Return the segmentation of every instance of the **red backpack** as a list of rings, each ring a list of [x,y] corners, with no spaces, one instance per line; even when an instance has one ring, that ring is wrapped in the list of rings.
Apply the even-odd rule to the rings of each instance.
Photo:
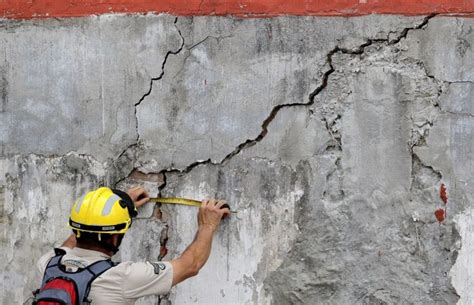
[[[80,268],[74,272],[66,271],[65,267],[61,264],[61,259],[67,253],[61,249],[54,249],[56,255],[49,261],[45,271],[42,283],[41,288],[34,292],[34,305],[78,305],[89,304],[90,302],[87,298],[90,291],[91,285],[94,280],[103,273],[115,265],[110,259],[98,261],[84,268]]]

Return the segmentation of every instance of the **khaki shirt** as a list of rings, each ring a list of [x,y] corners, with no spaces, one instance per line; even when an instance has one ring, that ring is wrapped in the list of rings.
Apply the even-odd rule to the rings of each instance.
[[[123,305],[134,304],[138,298],[149,295],[161,295],[166,294],[171,290],[173,274],[172,265],[168,262],[132,262],[123,262],[105,272],[93,281],[88,299],[92,300],[92,304],[101,305]],[[62,247],[67,253],[62,259],[61,263],[65,266],[67,271],[75,271],[78,267],[83,268],[97,261],[110,258],[106,254],[96,251],[84,249],[76,247],[72,249],[66,247]],[[41,274],[44,274],[45,269],[50,259],[55,255],[53,249],[39,259],[37,266]]]

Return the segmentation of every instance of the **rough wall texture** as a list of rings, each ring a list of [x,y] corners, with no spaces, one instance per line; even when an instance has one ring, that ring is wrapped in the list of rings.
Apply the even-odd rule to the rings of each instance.
[[[2,21],[0,31],[0,132],[1,150],[0,167],[1,285],[0,299],[4,303],[22,303],[39,280],[33,266],[37,258],[69,233],[65,225],[71,203],[86,191],[101,184],[123,188],[140,182],[153,193],[202,199],[211,196],[225,197],[238,213],[224,222],[216,238],[210,260],[199,276],[180,285],[168,296],[144,298],[138,304],[456,304],[474,304],[473,224],[474,176],[474,110],[473,105],[474,19],[433,16],[425,17],[374,16],[348,18],[284,17],[269,19],[238,19],[222,17],[180,17],[150,15],[144,16],[104,16],[62,20]],[[157,260],[162,246],[170,250],[164,259],[176,257],[192,239],[196,227],[195,210],[189,207],[149,206],[144,209],[124,241],[119,259]],[[438,194],[442,182],[448,187],[447,219],[440,225],[432,213],[443,204]]]

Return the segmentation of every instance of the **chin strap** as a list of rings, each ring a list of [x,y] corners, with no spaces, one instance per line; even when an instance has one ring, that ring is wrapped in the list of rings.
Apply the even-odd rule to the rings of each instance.
[[[121,206],[125,208],[126,207],[128,211],[131,218],[134,218],[138,213],[136,208],[132,200],[128,194],[127,193],[120,190],[114,189],[112,189],[112,192],[117,195],[122,199],[120,202]]]

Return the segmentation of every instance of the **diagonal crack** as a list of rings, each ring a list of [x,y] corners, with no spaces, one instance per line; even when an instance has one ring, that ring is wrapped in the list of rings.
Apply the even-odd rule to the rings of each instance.
[[[348,49],[337,46],[332,49],[327,55],[327,61],[329,68],[323,75],[322,82],[309,96],[309,101],[305,103],[296,103],[282,104],[275,106],[267,117],[263,122],[261,126],[262,130],[256,138],[252,139],[248,139],[244,142],[240,144],[219,163],[223,164],[245,149],[253,146],[262,140],[268,134],[268,127],[281,109],[289,107],[306,106],[312,106],[315,102],[315,97],[321,93],[327,86],[330,75],[335,71],[333,63],[333,56],[340,53],[356,55],[360,55],[364,53],[366,48],[376,43],[386,43],[389,45],[393,45],[399,43],[402,39],[407,37],[408,33],[412,30],[420,29],[424,27],[428,24],[429,20],[436,16],[435,13],[424,18],[422,22],[418,25],[413,27],[405,28],[397,38],[390,41],[388,37],[385,39],[369,39],[364,43],[355,49]],[[324,119],[326,125],[327,127],[327,123]]]

